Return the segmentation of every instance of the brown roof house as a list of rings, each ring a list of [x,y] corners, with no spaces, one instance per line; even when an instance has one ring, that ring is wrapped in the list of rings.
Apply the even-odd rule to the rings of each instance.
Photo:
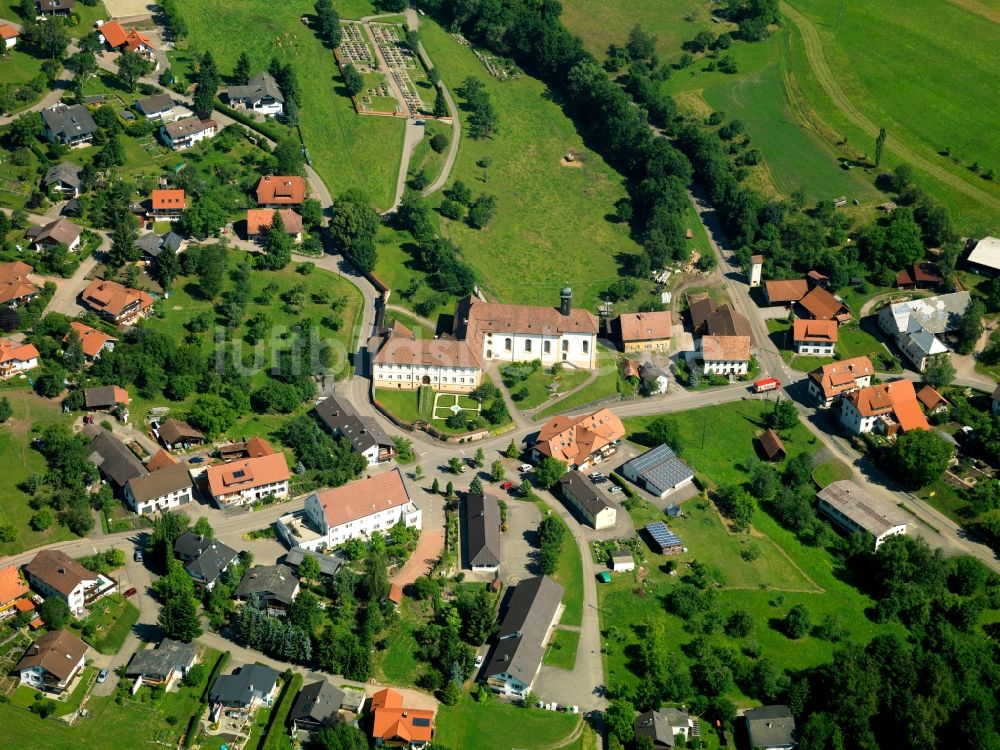
[[[110,280],[96,279],[85,288],[81,295],[83,303],[108,320],[120,326],[131,325],[140,319],[148,317],[152,311],[154,301],[146,292],[129,288]]]
[[[654,312],[624,313],[619,316],[618,326],[625,353],[651,351],[668,352],[670,348],[670,340],[672,333],[672,315],[670,311]]]
[[[40,551],[25,567],[25,573],[31,586],[44,597],[53,597],[65,600],[73,616],[81,616],[84,612],[87,605],[115,589],[115,582],[106,576],[87,569],[61,551],[49,549]]]
[[[557,416],[545,423],[540,430],[532,450],[533,458],[537,461],[544,457],[550,457],[565,463],[569,469],[585,469],[613,455],[625,434],[625,430],[620,418],[608,409],[604,408],[590,414],[578,417]]]
[[[65,218],[61,218],[41,226],[33,226],[27,230],[26,236],[37,251],[64,244],[71,252],[79,248],[81,241],[82,229]]]
[[[169,450],[173,450],[178,447],[186,450],[193,445],[203,443],[205,439],[204,434],[185,421],[173,418],[168,418],[160,424],[157,430],[159,438],[165,447]]]
[[[172,150],[181,150],[189,148],[195,145],[200,141],[214,137],[218,129],[217,123],[211,119],[202,120],[197,117],[192,117],[164,124],[160,127],[160,134],[164,143]]]
[[[805,278],[800,279],[778,280],[766,281],[764,285],[765,295],[769,305],[775,306],[782,305],[789,307],[803,298],[809,291],[809,283]]]
[[[874,368],[869,358],[862,356],[831,363],[818,368],[809,374],[809,393],[819,401],[821,406],[830,406],[836,398],[846,395],[863,387],[870,385],[874,372]]]
[[[617,519],[617,510],[600,488],[578,471],[571,471],[564,474],[560,480],[561,495],[568,505],[594,529],[599,530],[615,526]]]
[[[815,286],[804,296],[798,302],[800,310],[804,312],[806,317],[816,320],[835,320],[839,325],[851,321],[851,313],[845,304],[822,286]]]
[[[796,318],[793,324],[793,346],[796,353],[806,355],[833,356],[838,337],[838,323],[834,320],[811,320]]]
[[[385,388],[415,390],[425,384],[436,390],[450,392],[470,392],[478,386],[482,378],[482,365],[474,350],[464,341],[444,339],[411,338],[394,334],[390,332],[385,339],[373,339],[369,346],[369,351],[376,352],[372,358],[373,384],[376,388]]]
[[[926,384],[916,392],[916,397],[928,414],[934,414],[945,411],[950,406],[950,402],[946,399],[930,385]]]
[[[32,267],[25,263],[18,261],[0,264],[0,305],[6,305],[12,307],[25,304],[38,295],[41,289],[27,278],[32,272]]]
[[[66,690],[73,680],[83,669],[88,648],[82,640],[64,630],[59,630],[46,633],[29,646],[16,666],[15,671],[19,672],[21,684],[43,691],[54,693],[60,693]]]
[[[185,465],[179,463],[174,465],[162,467],[144,476],[132,478],[126,485],[124,491],[126,501],[132,510],[139,515],[145,515],[158,511],[168,511],[191,502],[193,498],[193,484],[189,471]]]
[[[706,335],[700,339],[695,359],[700,359],[703,364],[703,374],[725,376],[734,375],[739,376],[748,374],[751,356],[751,340],[749,336],[727,335]]]
[[[95,410],[114,411],[120,409],[127,415],[127,408],[130,403],[130,398],[126,390],[118,386],[103,386],[84,389],[85,410]]]
[[[717,310],[715,304],[707,294],[698,294],[688,299],[688,311],[691,318],[692,328],[695,334],[705,333],[709,316]]]
[[[937,264],[929,263],[916,263],[909,268],[901,271],[896,275],[896,286],[902,289],[937,289],[945,283]]]
[[[278,208],[302,204],[306,197],[306,182],[304,178],[297,176],[274,176],[268,175],[261,178],[256,188],[256,199],[259,206],[266,208]]]
[[[247,239],[261,243],[265,240],[273,222],[275,213],[280,216],[285,232],[297,245],[302,240],[303,224],[302,217],[292,209],[265,209],[251,209],[247,211],[246,224]]]

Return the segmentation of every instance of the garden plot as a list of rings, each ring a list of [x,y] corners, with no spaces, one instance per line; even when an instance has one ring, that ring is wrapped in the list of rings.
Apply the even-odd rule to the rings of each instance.
[[[431,417],[436,420],[445,420],[454,415],[463,412],[473,412],[467,417],[478,415],[481,410],[481,404],[470,397],[458,394],[436,393]]]

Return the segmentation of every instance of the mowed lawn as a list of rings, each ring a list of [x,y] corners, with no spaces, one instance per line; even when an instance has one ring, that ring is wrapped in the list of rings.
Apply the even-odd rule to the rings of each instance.
[[[33,531],[28,522],[35,511],[28,505],[30,497],[17,487],[29,474],[43,474],[47,471],[46,463],[41,454],[30,446],[31,440],[42,432],[48,425],[62,421],[58,401],[43,399],[28,388],[26,380],[14,379],[11,386],[0,389],[0,395],[10,400],[14,415],[0,426],[0,464],[3,468],[5,492],[0,507],[0,523],[13,525],[18,531],[16,541],[0,544],[0,555],[10,555],[45,544],[76,538],[63,526],[55,522],[48,530],[40,532]]]
[[[611,223],[604,217],[614,212],[614,202],[626,194],[622,178],[598,156],[585,147],[574,126],[557,105],[548,99],[544,84],[525,76],[504,82],[493,79],[471,50],[428,19],[422,19],[421,39],[436,68],[453,91],[470,75],[483,81],[499,116],[499,133],[495,138],[477,141],[468,138],[468,127],[463,128],[462,143],[452,176],[471,186],[474,196],[484,192],[497,196],[497,215],[485,230],[474,230],[461,223],[442,219],[443,232],[457,243],[482,280],[482,285],[503,302],[557,306],[559,287],[566,284],[574,289],[574,304],[594,311],[599,295],[619,276],[618,256],[636,254],[640,247],[628,237],[628,226]],[[577,166],[562,166],[561,159],[571,147],[578,153]],[[486,183],[483,169],[476,164],[485,157],[491,159]]]
[[[481,750],[509,750],[513,747],[528,748],[556,748],[573,733],[578,722],[582,720],[578,715],[521,707],[494,699],[484,704],[477,703],[467,695],[455,706],[440,705],[436,719],[435,741],[447,747]]]
[[[324,48],[314,34],[300,19],[304,15],[314,16],[314,4],[309,0],[275,3],[264,0],[246,0],[236,4],[213,0],[178,0],[178,6],[189,28],[186,50],[171,52],[171,63],[181,71],[190,67],[190,55],[210,50],[223,76],[231,74],[236,58],[244,50],[250,57],[254,71],[265,70],[273,56],[294,63],[302,92],[301,129],[312,163],[334,196],[352,188],[361,189],[381,211],[391,206],[402,147],[404,125],[401,119],[358,116],[346,93],[331,50]],[[353,3],[360,9],[367,4]]]

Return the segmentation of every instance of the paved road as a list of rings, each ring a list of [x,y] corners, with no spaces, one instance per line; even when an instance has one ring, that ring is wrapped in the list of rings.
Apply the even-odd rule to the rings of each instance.
[[[63,94],[69,87],[69,83],[73,76],[72,72],[64,66],[55,82],[50,85],[50,90],[36,103],[12,114],[0,117],[0,126],[5,126],[22,115],[29,112],[37,112],[55,105],[61,98]],[[74,39],[67,50],[67,58],[78,50]],[[0,19],[2,23],[10,25],[20,31],[21,25],[12,21]]]

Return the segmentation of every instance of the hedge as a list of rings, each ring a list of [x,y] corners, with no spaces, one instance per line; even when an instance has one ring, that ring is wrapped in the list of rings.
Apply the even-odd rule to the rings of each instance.
[[[284,132],[275,128],[269,124],[260,122],[244,113],[225,104],[221,100],[216,99],[213,106],[217,110],[249,128],[277,143],[277,142],[290,135],[290,131]]]
[[[281,750],[285,746],[281,742],[285,734],[285,722],[303,683],[302,674],[294,673],[290,681],[286,682],[271,712],[268,725],[265,730],[262,742],[257,746],[262,750]]]

